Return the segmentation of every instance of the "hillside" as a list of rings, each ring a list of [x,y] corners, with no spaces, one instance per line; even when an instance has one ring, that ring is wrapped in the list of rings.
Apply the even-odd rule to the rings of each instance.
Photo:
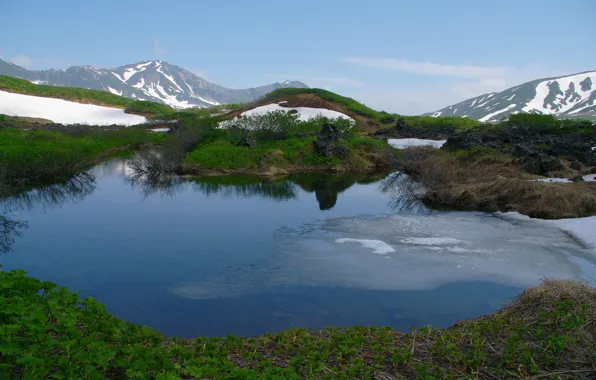
[[[515,86],[501,92],[484,94],[424,115],[431,116],[458,116],[471,118],[485,122],[490,121],[497,121],[512,114],[521,113],[534,113],[551,115],[561,118],[573,118],[596,119],[596,71],[590,71],[566,76],[540,79],[535,80]]]
[[[187,70],[164,61],[146,61],[125,65],[112,69],[97,69],[91,66],[74,66],[64,70],[54,70],[31,71],[7,62],[0,59],[0,74],[24,79],[34,83],[65,87],[76,87],[88,89],[107,91],[113,94],[136,100],[145,100],[166,104],[175,108],[208,107],[221,104],[242,103],[253,101],[276,89],[291,87],[303,88],[308,86],[300,82],[290,81],[273,83],[268,85],[245,89],[231,89],[209,82]]]

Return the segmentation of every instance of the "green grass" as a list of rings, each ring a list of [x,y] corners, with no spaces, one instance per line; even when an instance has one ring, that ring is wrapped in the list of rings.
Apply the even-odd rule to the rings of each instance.
[[[174,109],[164,104],[157,103],[148,101],[142,101],[138,100],[132,102],[125,107],[125,112],[130,113],[151,116],[157,118],[164,115],[168,115],[174,113]]]
[[[383,112],[376,111],[365,105],[351,98],[342,96],[326,90],[314,88],[281,88],[273,91],[265,96],[266,101],[272,101],[287,96],[303,94],[313,94],[323,99],[340,105],[346,109],[364,117],[365,117],[379,121],[388,114]]]
[[[22,271],[0,272],[0,378],[12,379],[183,379],[463,379],[530,378],[587,379],[596,374],[595,290],[576,283],[550,281],[536,288],[528,289],[508,307],[482,319],[463,322],[448,329],[426,327],[414,330],[408,334],[385,328],[370,327],[330,328],[319,331],[296,329],[250,338],[231,336],[224,338],[167,339],[151,329],[123,321],[109,314],[103,305],[92,298],[80,299],[78,294],[61,287],[29,277]]]
[[[364,156],[368,154],[380,154],[389,147],[384,141],[370,138],[354,138],[342,141],[350,152],[344,160],[334,157],[326,157],[318,154],[314,149],[313,144],[316,140],[315,136],[304,138],[292,138],[276,141],[261,141],[256,148],[242,147],[236,146],[226,139],[220,138],[199,146],[194,150],[186,155],[183,164],[187,167],[193,167],[215,171],[221,170],[228,171],[246,171],[253,172],[270,166],[274,166],[279,168],[312,169],[330,168],[339,165],[347,169],[352,169],[356,170],[366,168],[369,163]]]
[[[76,136],[65,133],[39,130],[26,130],[10,128],[1,128],[0,133],[0,180],[11,185],[19,185],[29,186],[38,182],[51,181],[55,179],[68,177],[90,164],[100,156],[126,148],[135,148],[142,144],[161,142],[165,138],[160,134],[156,134],[139,129],[127,128],[116,130],[99,130],[79,128]]]

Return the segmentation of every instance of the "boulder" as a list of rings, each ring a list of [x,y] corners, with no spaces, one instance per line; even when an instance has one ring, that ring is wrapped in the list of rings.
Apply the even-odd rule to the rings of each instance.
[[[538,159],[539,157],[541,167],[544,173],[562,170],[566,169],[565,168],[562,162],[558,158],[551,156],[550,156],[543,154],[539,154]]]
[[[534,145],[529,144],[525,144],[521,143],[523,144],[516,144],[513,150],[513,154],[518,157],[525,157],[529,156],[534,155],[540,152],[540,149]]]
[[[520,161],[522,164],[525,170],[531,173],[542,175],[544,175],[550,172],[553,172],[565,169],[564,165],[559,159],[555,157],[549,156],[543,153],[539,153],[530,156],[522,157]]]
[[[245,130],[244,129],[237,145],[241,147],[245,147],[254,148],[257,146],[257,140],[255,136],[251,135],[249,131]]]
[[[317,137],[317,139],[314,143],[316,152],[327,157],[332,157],[340,140],[340,135],[337,129],[333,124],[329,123],[325,123],[322,128]]]
[[[582,168],[582,166],[580,162],[576,159],[570,162],[570,168],[576,170],[581,170]]]
[[[579,175],[569,178],[570,181],[575,182],[583,182],[584,180],[583,176]]]

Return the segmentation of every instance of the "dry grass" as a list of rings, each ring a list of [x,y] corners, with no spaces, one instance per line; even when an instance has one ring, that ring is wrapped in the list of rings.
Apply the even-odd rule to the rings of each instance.
[[[531,181],[535,176],[524,172],[513,157],[501,154],[492,154],[473,157],[459,157],[440,151],[424,148],[408,149],[404,154],[401,165],[403,170],[425,186],[427,191],[421,196],[422,200],[440,208],[464,210],[476,210],[492,212],[499,211],[517,211],[532,217],[554,219],[591,216],[596,214],[596,184],[580,182],[576,183],[550,183]]]

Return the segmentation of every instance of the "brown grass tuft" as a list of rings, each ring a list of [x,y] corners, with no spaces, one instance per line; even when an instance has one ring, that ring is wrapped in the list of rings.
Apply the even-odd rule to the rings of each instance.
[[[531,181],[537,177],[524,172],[513,157],[502,154],[491,154],[474,157],[458,157],[448,153],[427,148],[419,148],[406,150],[401,163],[403,170],[425,186],[427,190],[420,199],[440,208],[467,210],[477,210],[490,212],[501,211],[517,211],[532,217],[548,219],[583,217],[596,214],[596,184],[583,182],[571,183],[550,183]]]

